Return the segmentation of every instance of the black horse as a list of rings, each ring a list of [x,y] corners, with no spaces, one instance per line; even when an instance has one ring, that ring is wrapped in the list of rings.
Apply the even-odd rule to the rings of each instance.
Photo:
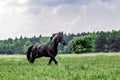
[[[34,63],[34,62],[36,58],[45,57],[50,57],[50,59],[48,63],[48,64],[52,64],[51,63],[53,60],[55,64],[58,64],[57,60],[55,58],[58,52],[57,48],[59,43],[63,44],[64,46],[65,44],[65,40],[64,39],[63,32],[59,32],[57,33],[52,35],[52,37],[51,37],[49,42],[47,43],[41,44],[37,43],[29,47],[27,53],[27,59],[30,63]]]

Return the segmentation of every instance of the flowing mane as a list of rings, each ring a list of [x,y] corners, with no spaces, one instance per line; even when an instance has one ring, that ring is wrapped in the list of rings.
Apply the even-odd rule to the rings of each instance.
[[[53,38],[57,33],[53,33],[55,34],[52,34],[51,38],[50,36],[50,42]]]

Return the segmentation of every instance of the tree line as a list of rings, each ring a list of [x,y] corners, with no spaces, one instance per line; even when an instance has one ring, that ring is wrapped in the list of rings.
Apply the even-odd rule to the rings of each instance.
[[[70,52],[79,53],[95,52],[120,52],[120,30],[118,31],[113,30],[110,32],[111,31],[106,32],[102,31],[99,32],[87,33],[78,37],[74,37],[70,42],[70,47],[71,45],[70,50]]]
[[[120,50],[120,30],[117,31],[113,30],[112,31],[108,31],[106,32],[102,31],[94,32],[86,32],[75,34],[65,34],[64,37],[65,35],[65,40],[67,44],[64,46],[63,47],[60,43],[58,48],[59,52],[59,53],[68,54],[73,53],[77,53],[77,54],[81,53],[94,52],[119,52]],[[49,41],[51,36],[47,37],[41,35],[37,37],[35,36],[30,38],[24,37],[17,38],[17,37],[14,39],[10,38],[6,40],[0,40],[0,54],[26,54],[26,52],[29,46],[36,43],[36,42],[41,43],[45,43]]]

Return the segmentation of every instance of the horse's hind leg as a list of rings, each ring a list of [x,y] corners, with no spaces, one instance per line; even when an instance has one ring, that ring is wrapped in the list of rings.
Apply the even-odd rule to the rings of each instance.
[[[34,63],[35,59],[35,55],[32,51],[31,56],[30,63]]]

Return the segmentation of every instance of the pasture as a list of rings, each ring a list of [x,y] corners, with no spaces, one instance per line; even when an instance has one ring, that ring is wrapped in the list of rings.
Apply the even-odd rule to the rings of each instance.
[[[55,65],[53,62],[51,65],[47,65],[49,58],[40,58],[36,60],[34,64],[29,64],[27,60],[25,55],[0,55],[0,80],[120,80],[120,54],[113,53],[109,54],[103,54],[99,53],[101,54],[85,54],[77,55],[73,54],[69,55],[59,55],[55,58],[58,60],[58,65]]]

